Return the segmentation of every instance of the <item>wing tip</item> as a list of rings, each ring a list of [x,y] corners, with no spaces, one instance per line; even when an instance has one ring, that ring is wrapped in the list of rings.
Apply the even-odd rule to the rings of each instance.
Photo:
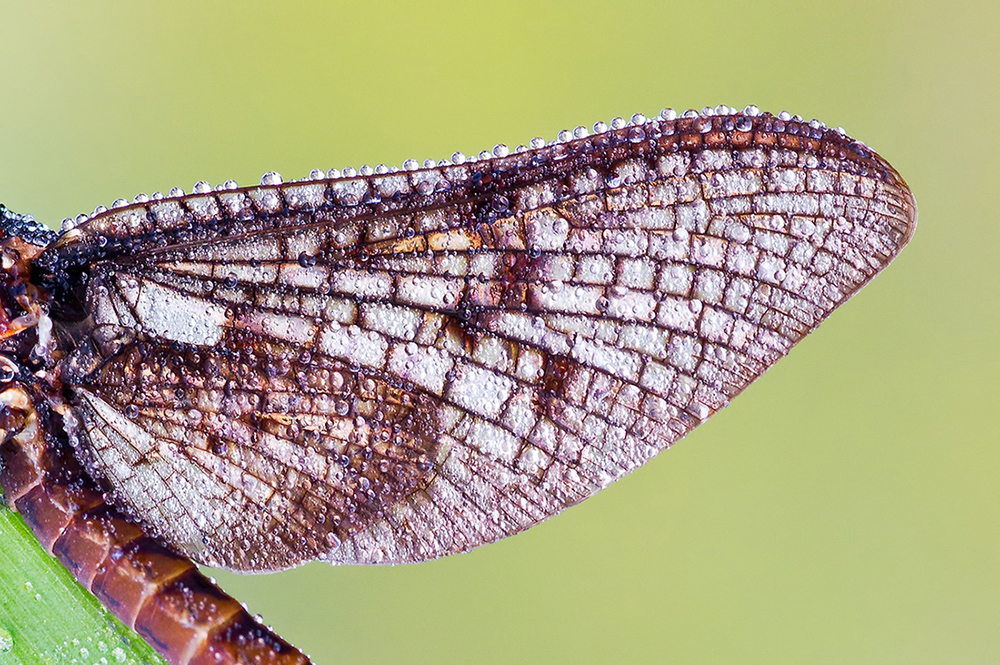
[[[909,243],[916,231],[918,223],[918,206],[914,195],[911,189],[904,183],[903,184],[905,195],[905,204],[904,208],[906,227],[900,247],[900,249]]]

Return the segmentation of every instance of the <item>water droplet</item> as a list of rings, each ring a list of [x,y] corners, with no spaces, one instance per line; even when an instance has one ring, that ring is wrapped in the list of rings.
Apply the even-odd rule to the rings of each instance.
[[[13,637],[9,631],[5,627],[0,627],[0,653],[9,653],[13,648],[14,642]]]

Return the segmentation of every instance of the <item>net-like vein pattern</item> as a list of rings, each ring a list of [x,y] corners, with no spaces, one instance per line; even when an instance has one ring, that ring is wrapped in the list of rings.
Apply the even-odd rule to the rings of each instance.
[[[173,547],[199,561],[244,570],[274,570],[319,557],[343,563],[406,563],[458,552],[518,532],[585,498],[647,461],[722,407],[894,258],[914,230],[916,207],[903,181],[881,158],[838,132],[795,120],[737,114],[650,122],[496,159],[377,175],[321,179],[151,201],[110,210],[67,233],[42,258],[53,288],[80,300],[57,324],[74,346],[63,380],[74,390],[70,429],[91,468],[135,516]]]

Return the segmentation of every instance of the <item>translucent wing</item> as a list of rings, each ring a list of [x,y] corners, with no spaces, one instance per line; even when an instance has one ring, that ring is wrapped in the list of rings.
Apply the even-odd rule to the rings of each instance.
[[[113,208],[65,234],[39,261],[64,310],[55,312],[57,332],[71,349],[62,380],[73,390],[68,426],[91,471],[155,534],[196,561],[248,571],[281,569],[317,557],[345,563],[402,563],[460,552],[523,530],[580,501],[646,462],[724,405],[892,260],[909,238],[917,221],[914,199],[895,171],[863,145],[816,123],[746,113],[650,121],[499,158],[422,169],[197,193]]]

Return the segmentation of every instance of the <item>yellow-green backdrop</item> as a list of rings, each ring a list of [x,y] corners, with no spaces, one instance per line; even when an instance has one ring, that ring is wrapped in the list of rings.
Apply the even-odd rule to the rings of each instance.
[[[266,170],[300,178],[311,170],[467,153],[621,115],[720,104],[789,111],[844,127],[888,158],[911,184],[921,209],[918,234],[894,265],[731,406],[668,453],[592,500],[516,538],[451,559],[400,568],[333,568],[317,563],[282,575],[249,577],[218,573],[223,585],[321,663],[602,662],[756,663],[1000,663],[1000,292],[1000,226],[995,202],[1000,178],[1000,5],[993,0],[815,2],[724,0],[712,2],[370,2],[0,2],[0,202],[50,223],[136,193],[231,179],[251,185]]]

